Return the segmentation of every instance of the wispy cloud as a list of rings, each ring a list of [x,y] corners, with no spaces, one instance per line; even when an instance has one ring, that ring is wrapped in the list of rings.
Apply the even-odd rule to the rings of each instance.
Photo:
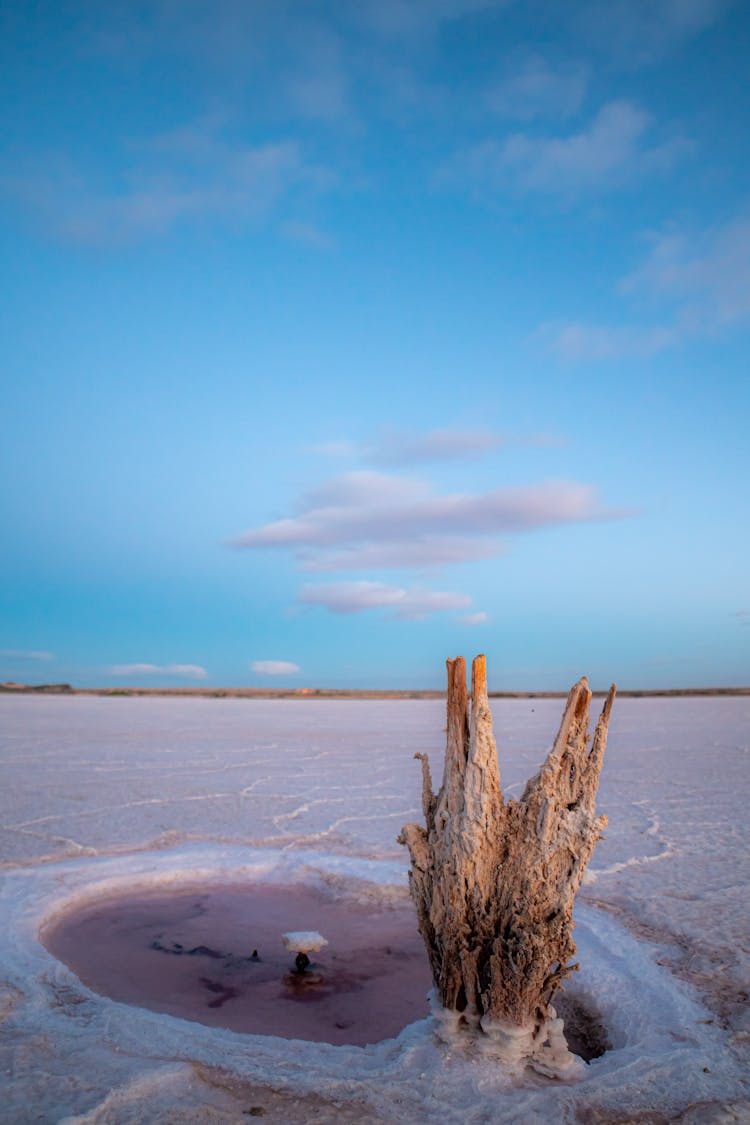
[[[286,34],[289,48],[287,66],[282,68],[280,76],[280,88],[296,114],[304,119],[336,126],[356,124],[350,86],[352,77],[346,63],[346,45],[330,26],[308,21],[290,21]]]
[[[721,227],[692,233],[669,231],[654,238],[651,251],[643,264],[621,283],[623,292],[628,295],[660,298],[674,301],[682,308],[682,320],[691,322],[698,330],[711,330],[750,318],[750,212]]]
[[[398,38],[431,35],[438,31],[442,26],[483,12],[506,7],[511,0],[361,0],[353,9],[356,16],[368,28],[389,36]]]
[[[191,679],[204,679],[207,675],[206,669],[198,665],[192,664],[179,664],[157,665],[149,663],[133,663],[110,666],[107,670],[109,675],[129,678],[142,676],[149,677],[173,677]]]
[[[357,456],[359,451],[358,445],[354,442],[348,439],[338,439],[315,444],[307,448],[308,452],[326,457],[337,458],[351,458]]]
[[[653,355],[672,345],[678,337],[674,327],[647,328],[591,325],[584,323],[570,322],[566,324],[552,323],[541,326],[538,334],[560,358],[569,362],[613,359],[627,356],[642,357]]]
[[[281,224],[281,233],[288,241],[301,244],[315,250],[330,250],[334,245],[334,240],[322,230],[313,223],[298,221],[288,221]]]
[[[750,610],[746,609],[742,609],[732,613],[732,616],[738,619],[738,623],[743,626],[750,626]]]
[[[480,494],[437,494],[427,483],[409,477],[367,470],[347,473],[333,479],[300,499],[298,514],[249,530],[230,541],[229,545],[241,549],[291,549],[304,571],[331,572],[386,568],[423,570],[498,556],[507,549],[499,536],[547,527],[621,517],[630,513],[604,508],[593,487],[575,482],[549,481],[540,484],[499,488]]]
[[[246,532],[232,541],[233,546],[249,548],[289,547],[324,547],[360,544],[364,542],[399,542],[421,536],[477,535],[525,531],[547,526],[606,518],[619,514],[602,508],[591,486],[573,482],[549,481],[540,484],[500,488],[481,494],[458,494],[436,495],[426,483],[410,478],[371,471],[358,471],[339,476],[302,498],[300,515],[280,520]]]
[[[471,626],[475,626],[487,623],[489,620],[489,615],[485,612],[477,612],[463,615],[459,619],[460,622]]]
[[[45,651],[5,649],[0,651],[0,658],[11,661],[22,662],[47,662],[52,661],[56,658],[53,653]]]
[[[333,614],[348,615],[372,609],[391,609],[397,618],[412,620],[421,619],[433,613],[464,608],[471,604],[471,597],[458,593],[426,590],[419,588],[408,589],[372,581],[358,581],[319,585],[305,585],[299,593],[298,600],[301,604],[324,607]]]
[[[572,199],[583,194],[627,186],[652,173],[667,171],[689,150],[688,142],[680,138],[650,144],[648,137],[653,123],[650,115],[630,100],[618,100],[603,106],[587,127],[564,136],[544,136],[528,133],[515,133],[501,140],[491,139],[459,153],[441,174],[441,181],[467,184],[480,190],[537,193]]]
[[[251,670],[255,673],[260,675],[275,676],[281,676],[298,674],[301,670],[300,666],[292,662],[276,660],[258,660],[251,663]]]
[[[474,459],[492,451],[520,446],[543,448],[559,447],[567,444],[559,435],[541,433],[517,434],[482,429],[460,430],[440,428],[420,434],[390,431],[369,442],[360,444],[347,439],[334,440],[310,447],[310,451],[323,456],[356,459],[372,465],[389,467],[431,462]]]
[[[391,433],[383,435],[379,442],[362,448],[363,458],[373,464],[388,465],[406,465],[418,462],[454,460],[475,457],[506,445],[508,440],[505,435],[487,430],[465,430],[437,429],[421,435]]]
[[[352,547],[337,551],[318,553],[299,553],[299,561],[302,569],[308,572],[330,572],[383,569],[413,569],[421,571],[502,556],[508,550],[503,544],[482,539],[456,536],[452,537],[428,536],[420,538],[399,540],[392,542],[367,543],[359,547]]]
[[[542,55],[532,54],[517,65],[509,75],[491,87],[486,96],[487,105],[496,113],[520,121],[530,121],[537,118],[565,118],[577,113],[582,104],[588,81],[587,69],[579,65],[552,66]]]
[[[542,330],[553,350],[565,360],[597,360],[632,355],[651,355],[691,338],[721,334],[734,326],[750,322],[750,217],[745,214],[720,227],[691,233],[670,230],[652,238],[650,252],[640,266],[621,282],[620,293],[631,301],[635,312],[646,306],[651,315],[661,312],[662,322],[656,325],[597,325],[580,322],[544,326]]]
[[[566,448],[569,444],[567,437],[557,433],[551,433],[539,432],[530,434],[523,438],[519,439],[519,444],[538,449],[561,449]]]
[[[576,12],[579,26],[589,40],[630,67],[654,62],[719,21],[735,0],[661,0],[658,5],[651,0],[609,0],[605,6],[596,0],[592,0]]]
[[[306,159],[299,141],[289,139],[254,145],[229,137],[216,120],[204,119],[172,132],[122,146],[118,152],[119,172],[113,181],[67,157],[65,161],[40,157],[0,170],[0,189],[40,216],[63,240],[99,246],[119,245],[147,237],[163,235],[178,225],[221,221],[242,225],[262,221],[283,201],[295,200],[300,193],[316,193],[332,185],[332,173]]]

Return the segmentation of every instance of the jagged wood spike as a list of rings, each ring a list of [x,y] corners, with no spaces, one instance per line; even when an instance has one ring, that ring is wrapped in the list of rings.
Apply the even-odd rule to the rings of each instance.
[[[607,818],[593,813],[615,688],[610,689],[589,752],[587,738],[591,693],[584,677],[571,689],[554,746],[538,773],[529,781],[520,801],[503,799],[486,684],[486,661],[483,655],[473,661],[471,701],[467,693],[465,660],[448,660],[447,743],[443,782],[436,797],[433,793],[427,756],[420,754],[423,774],[423,808],[427,827],[406,825],[398,839],[410,849],[410,888],[442,1007],[462,1014],[467,1021],[541,1027],[554,1013],[550,1000],[573,968],[572,911],[574,897]]]
[[[422,808],[428,830],[434,827],[434,815],[436,804],[436,799],[433,791],[431,774],[428,755],[423,753],[416,753],[414,757],[422,762]]]

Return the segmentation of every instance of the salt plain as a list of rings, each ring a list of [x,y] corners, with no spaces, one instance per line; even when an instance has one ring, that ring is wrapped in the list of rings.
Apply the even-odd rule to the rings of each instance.
[[[440,701],[211,700],[80,697],[0,697],[2,928],[0,935],[0,1119],[9,1122],[237,1122],[262,1109],[267,1121],[453,1122],[750,1122],[749,916],[750,698],[619,699],[615,704],[598,805],[611,819],[578,899],[576,938],[581,969],[569,987],[596,998],[613,1046],[576,1081],[562,1084],[528,1074],[508,1075],[490,1060],[467,1055],[461,1040],[440,1046],[429,1018],[411,1023],[397,1038],[366,1047],[293,1042],[271,1036],[242,1035],[115,1002],[86,989],[39,941],[40,925],[61,910],[127,888],[258,881],[340,889],[379,906],[406,897],[407,857],[394,838],[404,822],[420,819],[420,773],[412,754],[426,750],[439,779],[445,715]],[[491,701],[505,793],[517,796],[550,747],[563,709],[561,700]]]

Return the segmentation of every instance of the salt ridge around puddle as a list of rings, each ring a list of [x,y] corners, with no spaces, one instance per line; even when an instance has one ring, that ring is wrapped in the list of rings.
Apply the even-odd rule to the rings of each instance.
[[[428,997],[433,983],[411,903],[380,906],[302,886],[276,886],[250,882],[243,885],[132,892],[67,911],[40,931],[44,946],[90,989],[111,999],[238,1032],[339,1044],[365,1045],[396,1037],[407,1025],[429,1014]],[[561,992],[556,999],[570,1048],[588,1062],[611,1046],[593,998]],[[328,935],[328,948],[316,954],[307,972],[296,972],[279,935],[304,921]]]
[[[397,1105],[400,1121],[466,1120],[465,1106],[492,1103],[507,1121],[564,1120],[563,1107],[587,1100],[616,1108],[624,1095],[655,1106],[679,1073],[681,1097],[696,1102],[731,1091],[738,1097],[742,1092],[723,1036],[689,989],[656,964],[656,955],[600,910],[578,909],[576,936],[583,972],[572,979],[571,989],[597,998],[613,1048],[592,1062],[582,1080],[567,1085],[530,1077],[523,1081],[480,1059],[460,1035],[451,1047],[438,1044],[431,1018],[410,1022],[398,1036],[364,1047],[285,1039],[271,1035],[241,1034],[114,1001],[89,989],[39,942],[39,930],[72,913],[139,887],[156,896],[208,885],[239,887],[253,881],[274,885],[313,887],[369,905],[406,902],[405,870],[393,863],[305,852],[283,853],[232,847],[187,845],[176,850],[125,857],[99,857],[10,873],[5,888],[8,927],[0,939],[0,958],[22,986],[26,1003],[14,1014],[21,1024],[62,1045],[73,1068],[81,1051],[111,1088],[122,1089],[124,1101],[140,1105],[144,1095],[144,1066],[150,1075],[148,1099],[174,1099],[183,1087],[195,1102],[213,1104],[205,1083],[269,1083],[298,1097],[349,1098],[365,1104],[374,1121],[392,1120]],[[110,1120],[106,1115],[81,1118],[88,1123]],[[169,1120],[166,1104],[163,1117],[154,1110],[151,1120]],[[193,1090],[198,1067],[202,1091]],[[160,1094],[159,1073],[166,1084]]]

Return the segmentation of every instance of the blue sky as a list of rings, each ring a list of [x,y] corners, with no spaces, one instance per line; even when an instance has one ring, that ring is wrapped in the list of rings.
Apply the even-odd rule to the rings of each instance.
[[[546,3],[481,0],[363,0],[359,4],[237,0],[92,4],[7,2],[0,12],[2,325],[0,679],[95,684],[442,687],[445,656],[487,652],[491,688],[565,688],[580,675],[632,688],[750,683],[748,467],[750,280],[749,29],[747,5],[717,0]]]

